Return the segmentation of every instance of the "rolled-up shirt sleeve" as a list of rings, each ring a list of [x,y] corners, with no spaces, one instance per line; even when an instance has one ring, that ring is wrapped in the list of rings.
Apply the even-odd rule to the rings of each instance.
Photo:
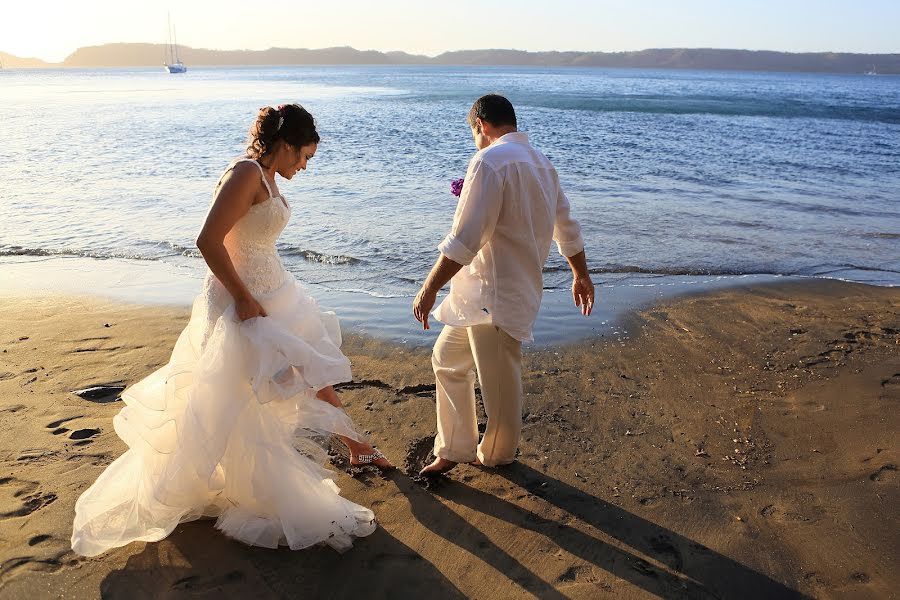
[[[470,165],[463,186],[451,231],[438,246],[438,250],[446,257],[462,265],[469,265],[481,249],[490,239],[496,226],[502,206],[502,182],[496,172],[481,160],[475,159]]]
[[[572,217],[570,204],[560,185],[557,176],[557,192],[558,196],[553,235],[553,239],[556,243],[560,254],[567,258],[575,255],[585,250],[580,224]]]

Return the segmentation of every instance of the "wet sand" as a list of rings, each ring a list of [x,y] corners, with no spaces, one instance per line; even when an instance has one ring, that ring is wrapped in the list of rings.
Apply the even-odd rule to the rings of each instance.
[[[100,385],[119,387],[133,383],[164,363],[188,315],[185,309],[123,305],[103,300],[46,296],[0,298],[0,413],[5,431],[0,438],[0,598],[312,597],[427,598],[670,598],[891,598],[900,586],[896,564],[900,556],[898,454],[900,383],[900,290],[829,281],[753,285],[672,299],[625,316],[626,337],[600,337],[575,345],[527,350],[525,362],[525,424],[519,462],[507,468],[487,469],[464,465],[428,486],[410,476],[427,458],[434,430],[434,388],[427,349],[400,346],[350,334],[344,347],[354,364],[355,381],[341,389],[350,414],[395,463],[408,466],[386,477],[371,470],[351,470],[336,445],[333,460],[344,495],[375,510],[381,527],[343,556],[324,547],[298,552],[250,548],[222,537],[208,520],[185,524],[162,543],[136,543],[87,560],[71,553],[68,543],[75,499],[124,448],[110,422],[120,407],[114,390],[88,400],[68,392]]]
[[[50,294],[99,297],[118,302],[145,305],[191,306],[202,285],[205,269],[181,268],[158,261],[115,259],[98,260],[90,258],[66,256],[36,257],[0,256],[0,296],[32,297]],[[534,328],[537,346],[578,342],[588,338],[619,333],[618,321],[628,311],[683,294],[800,278],[769,275],[657,275],[642,273],[594,274],[598,294],[605,301],[595,306],[593,319],[573,319],[573,303],[567,283],[564,289],[545,289],[541,308]],[[342,317],[342,325],[348,330],[410,347],[432,346],[437,336],[436,330],[424,331],[410,315],[414,295],[381,296],[361,290],[343,291],[304,282],[305,288],[325,310],[333,310]],[[302,281],[303,273],[294,273]]]

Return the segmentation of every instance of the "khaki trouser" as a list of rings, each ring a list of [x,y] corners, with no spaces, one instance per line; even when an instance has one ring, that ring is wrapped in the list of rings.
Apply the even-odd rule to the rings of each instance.
[[[436,456],[456,462],[472,462],[476,456],[486,466],[512,463],[515,459],[522,426],[521,343],[501,329],[490,324],[470,327],[445,326],[433,349],[432,362],[436,380],[437,433],[434,450]],[[488,420],[484,437],[479,445],[474,387],[476,367]]]

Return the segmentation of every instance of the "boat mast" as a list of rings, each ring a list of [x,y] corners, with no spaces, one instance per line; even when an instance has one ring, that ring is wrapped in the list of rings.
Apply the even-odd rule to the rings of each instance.
[[[175,28],[173,24],[172,28],[173,50],[175,62],[176,64],[180,64],[180,60],[178,54],[177,40]]]
[[[167,26],[166,47],[165,54],[166,52],[165,64],[171,64],[171,22],[170,15],[171,14],[167,13]]]

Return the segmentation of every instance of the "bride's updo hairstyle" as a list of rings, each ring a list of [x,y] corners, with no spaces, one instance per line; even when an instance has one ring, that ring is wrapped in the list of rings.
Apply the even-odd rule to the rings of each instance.
[[[285,104],[277,108],[269,107],[261,108],[255,122],[250,129],[247,150],[247,157],[254,159],[259,159],[271,152],[274,144],[279,139],[297,149],[310,144],[318,144],[320,140],[313,117],[308,111],[298,104]]]

